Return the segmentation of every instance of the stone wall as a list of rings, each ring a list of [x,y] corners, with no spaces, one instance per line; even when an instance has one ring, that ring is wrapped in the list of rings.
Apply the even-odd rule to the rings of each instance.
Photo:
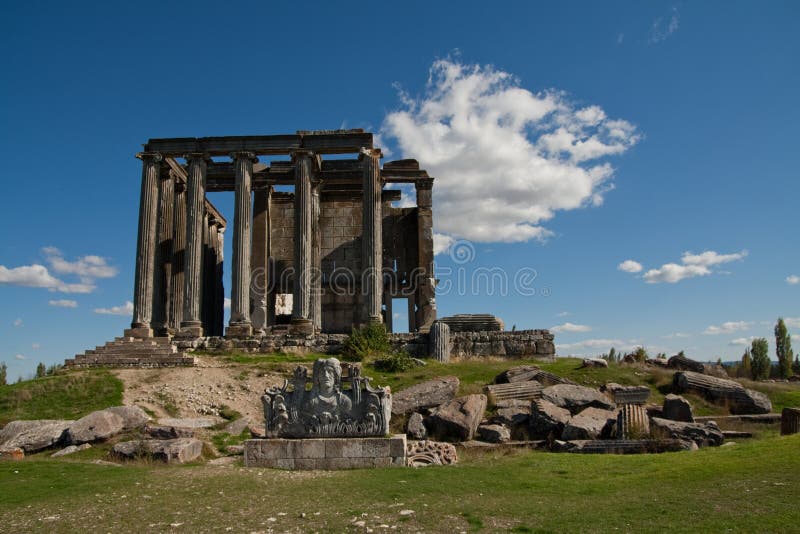
[[[397,466],[403,468],[406,464],[406,436],[402,434],[389,437],[373,438],[352,438],[348,439],[336,438],[308,439],[267,439],[247,440],[244,445],[244,463],[246,467],[259,467],[300,470],[322,469],[327,470]]]
[[[488,357],[533,358],[551,361],[555,359],[554,336],[546,330],[521,330],[523,331],[485,332],[463,332],[451,333],[451,359],[468,359]],[[260,353],[282,352],[335,354],[340,351],[348,335],[344,334],[320,334],[303,336],[284,334],[277,334],[243,339],[228,339],[220,337],[207,337],[194,340],[172,340],[179,350],[191,349],[209,352],[237,350]],[[392,347],[397,350],[402,350],[416,357],[424,358],[429,356],[429,334],[409,333],[394,333],[389,335]]]

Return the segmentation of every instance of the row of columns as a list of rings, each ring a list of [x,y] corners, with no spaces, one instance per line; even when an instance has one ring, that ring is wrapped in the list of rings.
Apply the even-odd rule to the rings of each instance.
[[[221,317],[204,317],[202,309],[216,309],[222,298],[222,225],[208,219],[205,209],[205,195],[208,155],[204,153],[190,153],[185,156],[188,169],[185,190],[172,174],[160,177],[162,156],[157,153],[139,153],[143,168],[137,246],[133,320],[125,335],[137,337],[152,337],[154,328],[175,331],[181,336],[192,337],[221,333]],[[252,335],[251,305],[260,331],[269,322],[266,287],[269,281],[267,258],[269,250],[261,250],[260,243],[269,240],[269,192],[256,199],[257,212],[254,219],[251,202],[253,165],[258,160],[252,152],[241,151],[231,154],[235,170],[235,192],[231,309],[230,321],[226,334],[234,337]],[[294,229],[294,269],[292,327],[298,333],[310,333],[321,328],[322,320],[320,262],[320,201],[319,158],[310,151],[298,150],[291,155],[295,164]],[[359,157],[363,166],[362,267],[366,272],[364,321],[380,322],[383,295],[382,264],[382,218],[380,160],[380,149],[362,149]],[[259,237],[256,259],[252,258],[254,224]],[[250,278],[253,271],[264,277],[254,286]]]

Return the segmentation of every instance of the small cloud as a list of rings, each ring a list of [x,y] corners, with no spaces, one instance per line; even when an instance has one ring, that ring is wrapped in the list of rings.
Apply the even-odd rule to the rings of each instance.
[[[738,338],[734,339],[729,342],[729,345],[734,346],[749,346],[753,343],[751,342],[756,339],[756,336],[746,337]]]
[[[62,299],[57,300],[49,300],[48,303],[50,306],[68,308],[77,308],[78,304],[76,300]]]
[[[231,307],[231,299],[229,298],[224,298],[224,309],[230,309]]]
[[[786,317],[788,318],[784,318],[784,322],[787,327],[790,328],[800,328],[800,317],[793,318],[791,317]]]
[[[581,354],[587,352],[609,351],[612,347],[619,351],[629,351],[634,349],[640,345],[636,340],[608,339],[589,339],[583,341],[565,344],[557,344],[556,348],[560,355],[563,351],[574,352]]]
[[[13,357],[17,360],[25,360],[28,358],[24,355],[20,354],[17,354]]]
[[[691,336],[688,333],[676,332],[661,337],[667,339],[680,338],[687,338]]]
[[[563,317],[570,316],[571,314],[571,312],[567,311],[564,311],[557,313],[557,317]]]
[[[625,260],[617,266],[618,270],[630,273],[637,273],[643,270],[642,264],[633,260]]]
[[[785,280],[787,284],[792,285],[796,285],[800,284],[800,276],[794,275],[789,275]]]
[[[585,325],[575,324],[568,322],[566,322],[563,324],[551,327],[549,331],[557,333],[572,332],[587,332],[592,330],[591,326]]]
[[[398,313],[397,312],[393,313],[392,317],[394,318],[392,319],[398,319],[402,316]]]
[[[681,264],[673,263],[664,264],[660,268],[649,270],[642,276],[647,283],[676,283],[684,279],[702,276],[706,276],[718,271],[713,271],[711,267],[729,262],[742,260],[749,255],[747,249],[740,252],[728,254],[720,254],[715,251],[708,251],[698,254],[690,252],[684,252],[681,258]]]
[[[452,237],[444,234],[434,233],[433,237],[434,247],[434,255],[436,255],[447,252],[452,244],[456,240]]]
[[[726,322],[718,326],[713,325],[708,327],[704,330],[703,334],[708,335],[713,335],[726,334],[738,331],[746,330],[753,324],[746,321],[733,321],[731,322]]]
[[[98,314],[112,315],[129,316],[133,314],[133,303],[130,301],[126,301],[125,305],[119,306],[114,306],[110,308],[98,308],[93,311]]]
[[[668,21],[665,21],[664,17],[660,17],[653,21],[650,31],[649,43],[656,44],[664,41],[678,30],[680,19],[677,7],[672,7],[672,12]]]
[[[54,271],[61,274],[70,274],[77,275],[85,283],[91,283],[92,280],[98,278],[110,278],[115,277],[118,273],[118,268],[108,265],[105,258],[95,255],[85,255],[72,262],[66,260],[58,249],[54,247],[44,247],[42,250],[51,266]]]
[[[41,348],[41,345],[38,343],[33,343],[31,346],[31,347],[33,350],[37,350]]]
[[[12,323],[14,327],[22,327],[23,325],[23,321],[21,318],[17,318]]]

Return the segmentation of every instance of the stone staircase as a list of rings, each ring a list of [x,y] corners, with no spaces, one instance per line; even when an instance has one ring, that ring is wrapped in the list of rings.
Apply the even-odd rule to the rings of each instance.
[[[129,337],[118,337],[102,346],[98,346],[93,350],[88,350],[83,354],[76,355],[74,359],[67,359],[64,364],[66,368],[111,367],[127,367],[144,368],[190,366],[195,365],[195,358],[177,350],[169,337],[160,337],[144,339]]]

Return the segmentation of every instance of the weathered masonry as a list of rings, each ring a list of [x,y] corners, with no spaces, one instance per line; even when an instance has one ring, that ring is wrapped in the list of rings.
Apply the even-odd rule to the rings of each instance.
[[[220,336],[238,338],[275,333],[308,334],[349,332],[354,325],[383,321],[391,330],[392,298],[405,298],[408,302],[410,331],[425,333],[436,318],[433,269],[432,194],[433,179],[412,159],[381,164],[381,150],[373,145],[373,134],[361,130],[301,131],[291,135],[150,139],[138,157],[143,164],[136,262],[133,321],[125,337],[143,339],[171,334],[181,339]],[[206,192],[234,191],[232,275],[230,323],[223,326],[224,295],[222,269],[223,233],[228,223],[206,198]],[[392,202],[400,199],[400,191],[383,187],[397,182],[415,185],[417,202],[415,207],[392,207]]]

